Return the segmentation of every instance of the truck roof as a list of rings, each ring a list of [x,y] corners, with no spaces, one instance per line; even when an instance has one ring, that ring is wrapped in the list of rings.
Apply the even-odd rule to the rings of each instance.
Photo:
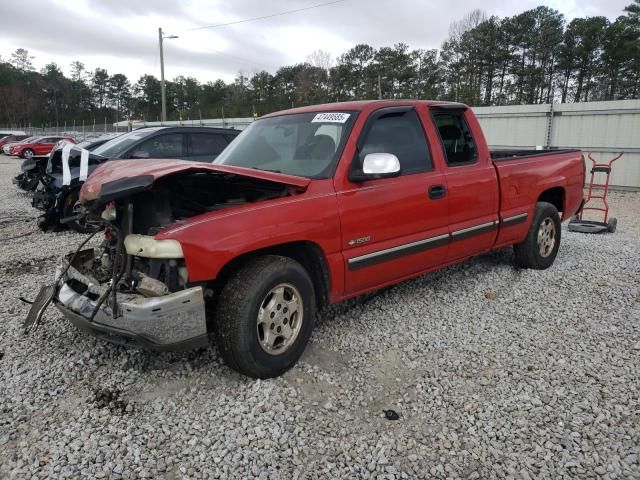
[[[386,107],[409,105],[415,106],[420,105],[434,106],[442,108],[461,109],[467,109],[467,105],[456,102],[452,102],[429,100],[415,100],[408,99],[386,100],[379,100],[367,100],[353,101],[330,103],[306,106],[274,112],[263,116],[262,118],[266,118],[274,116],[303,113],[326,111],[342,111],[346,110],[357,111],[361,111],[374,106],[381,108]]]

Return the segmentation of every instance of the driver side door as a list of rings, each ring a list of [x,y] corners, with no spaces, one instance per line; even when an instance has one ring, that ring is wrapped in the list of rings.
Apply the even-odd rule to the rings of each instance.
[[[33,149],[36,156],[40,156],[47,155],[51,150],[55,144],[56,140],[50,137],[46,137],[41,140],[35,144]]]
[[[392,178],[373,179],[351,184],[347,188],[337,191],[337,198],[342,230],[342,247],[345,264],[345,293],[351,295],[372,288],[395,282],[441,264],[447,256],[448,244],[448,200],[446,196],[446,178],[440,166],[434,165],[423,125],[417,111],[411,107],[393,107],[375,110],[366,122],[358,142],[358,151],[353,161],[352,169],[358,169],[367,153],[390,153],[396,155],[400,162],[400,175]]]

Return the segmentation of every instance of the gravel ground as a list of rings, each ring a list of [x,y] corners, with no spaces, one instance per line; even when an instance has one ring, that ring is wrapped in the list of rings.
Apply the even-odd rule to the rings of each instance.
[[[620,223],[615,235],[593,236],[563,231],[562,246],[554,267],[546,271],[515,270],[509,248],[332,308],[319,318],[310,346],[299,365],[281,378],[262,382],[244,378],[223,366],[214,348],[185,354],[160,354],[111,345],[75,331],[52,307],[38,332],[25,337],[19,327],[28,310],[17,297],[33,298],[38,287],[50,278],[56,257],[75,247],[83,237],[72,233],[36,233],[28,197],[10,184],[19,162],[0,156],[0,284],[4,292],[0,306],[0,478],[377,478],[640,478],[640,193],[612,193],[611,206]],[[386,420],[383,409],[393,409],[400,415],[397,421]]]

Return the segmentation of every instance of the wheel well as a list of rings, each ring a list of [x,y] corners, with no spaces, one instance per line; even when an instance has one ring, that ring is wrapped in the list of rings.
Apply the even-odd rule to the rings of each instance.
[[[560,187],[555,187],[542,192],[538,199],[538,202],[545,202],[553,204],[559,212],[564,212],[564,207],[565,193],[564,188]]]
[[[328,269],[323,252],[317,244],[309,241],[297,241],[278,245],[249,252],[235,258],[226,264],[220,271],[215,281],[219,289],[225,284],[230,276],[240,268],[253,259],[265,255],[277,255],[290,258],[299,262],[308,272],[314,285],[316,297],[316,303],[319,309],[329,304],[330,278]]]

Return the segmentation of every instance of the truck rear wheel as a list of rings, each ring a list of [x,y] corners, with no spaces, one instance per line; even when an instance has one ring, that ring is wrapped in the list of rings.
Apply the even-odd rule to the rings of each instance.
[[[316,307],[313,283],[308,273],[298,262],[286,257],[267,255],[256,259],[235,272],[222,289],[216,308],[213,332],[215,341],[223,359],[228,366],[241,373],[256,378],[271,378],[283,374],[295,364],[304,351],[312,332]]]
[[[521,244],[514,245],[515,259],[517,265],[522,268],[541,269],[546,269],[552,265],[556,257],[559,248],[561,237],[561,224],[558,211],[554,205],[546,202],[537,202],[534,217],[529,230],[525,239]]]

